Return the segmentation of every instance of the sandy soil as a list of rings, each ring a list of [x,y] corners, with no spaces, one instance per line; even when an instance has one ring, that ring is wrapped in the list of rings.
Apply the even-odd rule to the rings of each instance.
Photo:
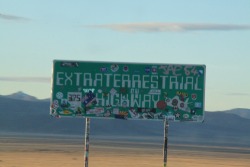
[[[50,139],[43,139],[4,137],[0,137],[0,167],[79,167],[84,167],[84,150],[82,141],[78,139],[74,140],[70,139],[66,140]],[[154,144],[150,143],[138,144],[126,142],[122,143],[102,142],[94,141],[90,147],[89,163],[89,167],[156,167],[163,166],[163,161],[161,144]],[[208,147],[204,146],[176,145],[169,145],[168,158],[168,167],[237,167],[249,167],[250,161],[250,148]]]

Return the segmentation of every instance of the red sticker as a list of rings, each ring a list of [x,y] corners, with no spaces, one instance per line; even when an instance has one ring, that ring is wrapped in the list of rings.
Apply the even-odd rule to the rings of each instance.
[[[167,103],[163,100],[161,100],[157,102],[157,108],[161,110],[163,110],[167,107]]]
[[[192,99],[192,100],[196,100],[197,98],[197,94],[193,94],[191,95]]]

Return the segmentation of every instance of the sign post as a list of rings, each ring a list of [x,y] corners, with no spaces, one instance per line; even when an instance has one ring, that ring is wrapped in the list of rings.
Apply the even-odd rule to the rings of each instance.
[[[197,122],[203,122],[204,118],[205,94],[205,87],[206,65],[178,64],[132,63],[110,62],[74,61],[54,60],[53,65],[52,85],[51,98],[50,115],[57,117],[82,117],[86,118],[85,141],[85,167],[88,167],[89,145],[90,118],[145,120],[164,120],[164,146],[163,150],[164,158],[164,167],[166,167],[167,163],[168,131],[169,121],[173,121],[178,122],[182,121]]]
[[[85,150],[84,157],[85,162],[85,166],[83,167],[88,167],[89,153],[89,144],[90,140],[89,142],[90,128],[90,118],[85,118],[85,122],[86,120],[85,125],[85,148],[84,146]]]
[[[168,144],[168,132],[169,124],[167,119],[165,117],[164,122],[164,139],[163,152],[164,166],[165,167],[167,166],[167,158]]]

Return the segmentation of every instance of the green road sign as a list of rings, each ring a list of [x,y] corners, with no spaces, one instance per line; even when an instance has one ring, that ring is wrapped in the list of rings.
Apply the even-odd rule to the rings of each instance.
[[[190,121],[201,122],[204,120],[205,92],[205,75],[206,69],[205,65],[159,64],[130,63],[112,62],[97,62],[73,61],[55,60],[53,64],[52,89],[51,100],[51,107],[50,114],[57,117],[64,116],[74,116],[106,118],[135,119],[148,119],[161,120],[165,118],[172,121]]]

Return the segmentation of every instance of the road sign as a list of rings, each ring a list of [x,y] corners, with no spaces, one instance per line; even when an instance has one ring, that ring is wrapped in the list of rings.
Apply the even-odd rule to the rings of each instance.
[[[59,60],[54,60],[53,65],[52,87],[51,100],[51,107],[50,114],[53,116],[76,116],[102,118],[140,119],[150,119],[159,120],[166,119],[170,121],[189,121],[202,122],[204,118],[205,94],[205,77],[206,69],[205,65],[175,64],[159,64],[108,62],[71,61]]]

